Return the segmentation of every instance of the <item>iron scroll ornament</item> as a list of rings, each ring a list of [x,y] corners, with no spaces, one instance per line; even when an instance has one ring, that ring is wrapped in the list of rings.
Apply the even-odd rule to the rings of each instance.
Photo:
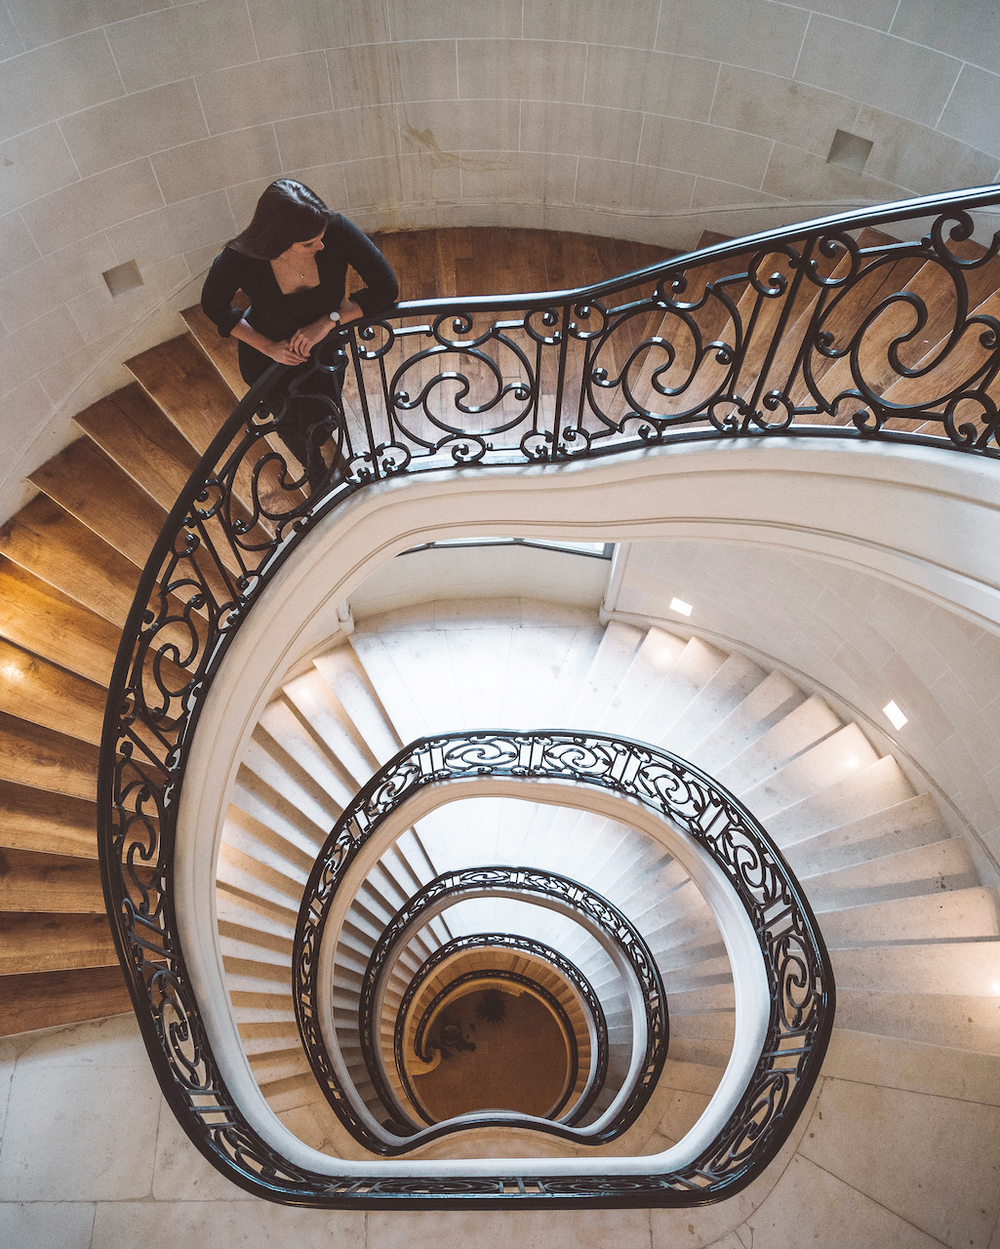
[[[359,1041],[368,1076],[383,1105],[391,1115],[398,1109],[378,1060],[374,1005],[380,981],[431,905],[499,891],[521,899],[547,898],[595,929],[619,950],[642,996],[645,1045],[642,1060],[629,1091],[613,1117],[596,1132],[555,1120],[520,1119],[512,1114],[476,1116],[475,1126],[527,1127],[593,1147],[610,1143],[635,1122],[654,1090],[666,1057],[669,1035],[666,997],[654,956],[636,926],[606,898],[579,882],[542,869],[493,865],[441,874],[417,891],[391,919],[371,952],[361,987],[358,1020]],[[318,855],[301,901],[293,956],[292,989],[302,1044],[320,1088],[345,1127],[371,1152],[398,1155],[471,1125],[469,1121],[429,1130],[394,1145],[368,1130],[338,1079],[324,1040],[318,1016],[317,956],[339,877],[348,869],[356,853],[395,807],[390,807],[374,819],[364,838],[352,845],[350,853],[342,857],[337,843],[354,804],[347,808]],[[333,876],[329,870],[331,853],[338,863]]]
[[[690,835],[727,878],[750,919],[761,953],[769,987],[770,1008],[765,1038],[752,1079],[727,1123],[708,1149],[685,1170],[672,1173],[664,1191],[700,1193],[697,1204],[740,1189],[769,1162],[789,1134],[818,1075],[833,1024],[835,994],[832,967],[812,910],[789,868],[759,822],[734,796],[695,766],[647,744],[609,735],[557,730],[517,733],[501,729],[426,737],[405,748],[373,776],[344,811],[319,854],[302,899],[293,954],[293,995],[302,1042],[314,1071],[339,1117],[369,1148],[368,1133],[337,1080],[320,1031],[316,981],[319,947],[330,904],[340,882],[364,844],[407,799],[426,787],[491,776],[520,780],[569,781],[631,798]],[[458,878],[475,872],[440,877],[425,888],[460,887]],[[513,869],[483,868],[484,885],[489,874]],[[652,1199],[651,1204],[686,1204],[682,1201]],[[359,1020],[362,1038],[366,1032],[362,1007]],[[546,1124],[539,1129],[556,1133],[556,1125]],[[580,1183],[560,1178],[559,1185]]]
[[[596,1059],[589,1089],[567,1118],[568,1123],[577,1124],[581,1122],[604,1087],[608,1065],[608,1032],[606,1018],[598,996],[589,981],[570,959],[550,946],[522,935],[506,932],[470,934],[452,939],[433,952],[415,972],[399,1003],[393,1041],[394,1061],[398,1075],[410,1094],[403,1054],[404,1030],[407,1017],[414,999],[429,976],[448,958],[473,950],[491,950],[520,953],[549,964],[574,988],[589,1014],[594,1026]],[[415,1045],[417,1056],[421,1057],[418,1035]]]

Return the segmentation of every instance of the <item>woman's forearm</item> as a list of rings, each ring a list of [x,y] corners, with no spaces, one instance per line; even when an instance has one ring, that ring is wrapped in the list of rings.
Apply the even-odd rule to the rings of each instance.
[[[231,335],[244,342],[264,354],[270,356],[276,344],[251,326],[245,319],[241,319],[231,330]]]
[[[298,365],[305,361],[308,353],[299,350],[287,341],[276,342],[267,338],[243,319],[233,327],[231,334],[271,359],[287,365]]]

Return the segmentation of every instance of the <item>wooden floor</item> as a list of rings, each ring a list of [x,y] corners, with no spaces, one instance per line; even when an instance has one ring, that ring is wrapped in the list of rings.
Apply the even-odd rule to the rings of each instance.
[[[409,300],[549,291],[587,286],[669,258],[676,250],[598,236],[563,232],[491,227],[439,229],[375,234],[371,236],[396,271],[400,286],[400,300]]]
[[[563,1033],[550,1009],[530,994],[502,993],[507,1015],[498,1023],[485,1022],[475,1014],[475,1006],[481,995],[478,990],[451,1003],[443,1014],[435,1033],[445,1021],[455,1023],[474,1048],[453,1051],[430,1073],[413,1078],[414,1092],[435,1123],[461,1114],[492,1110],[512,1111],[527,1115],[544,1116],[550,1113],[563,1091],[569,1072],[569,1054]]]

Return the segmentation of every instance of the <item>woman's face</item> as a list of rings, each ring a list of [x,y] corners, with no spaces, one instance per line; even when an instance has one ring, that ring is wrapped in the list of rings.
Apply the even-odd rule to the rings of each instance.
[[[311,257],[324,248],[323,240],[325,231],[312,238],[292,244],[287,251],[301,257]]]

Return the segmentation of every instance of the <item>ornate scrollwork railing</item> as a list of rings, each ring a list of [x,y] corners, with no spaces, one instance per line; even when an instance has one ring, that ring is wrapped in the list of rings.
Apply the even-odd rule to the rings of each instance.
[[[218,434],[169,515],[139,583],[112,677],[99,768],[99,843],[109,915],[147,1047],[167,1098],[206,1155],[250,1189],[328,1204],[349,1203],[346,1188],[288,1166],[268,1148],[231,1103],[204,1032],[179,941],[172,883],[176,814],[188,756],[207,692],[231,641],[278,568],[321,520],[358,489],[387,478],[445,467],[541,464],[691,440],[805,436],[917,444],[997,459],[1000,321],[987,301],[998,287],[999,238],[984,251],[972,247],[972,210],[1000,204],[1000,191],[991,186],[830,217],[705,249],[582,290],[407,304],[320,345],[312,364],[291,376],[277,364],[253,387]],[[314,434],[313,463],[300,465],[281,443],[289,427]],[[856,233],[932,220],[922,237],[902,243]],[[620,1200],[598,1186],[565,1187],[561,1201]],[[372,1183],[363,1200],[430,1199]],[[491,1201],[499,1190],[480,1180],[453,1191]],[[634,1204],[676,1201],[657,1185]],[[543,1189],[518,1190],[511,1200],[534,1200]]]
[[[417,1101],[409,1084],[403,1052],[405,1027],[411,1007],[420,989],[440,965],[453,957],[475,950],[503,951],[525,955],[553,967],[575,991],[584,1005],[594,1026],[593,1063],[593,1076],[587,1089],[566,1120],[570,1125],[580,1124],[604,1087],[608,1065],[608,1034],[606,1018],[601,1002],[592,986],[572,960],[550,946],[520,934],[495,932],[470,934],[447,942],[432,953],[416,971],[399,1002],[393,1038],[394,1062],[398,1075],[415,1105]],[[424,1060],[419,1029],[413,1043],[416,1056]]]
[[[405,802],[426,787],[499,776],[515,781],[570,781],[632,799],[689,834],[726,877],[752,922],[768,983],[770,1016],[754,1075],[728,1121],[705,1154],[668,1182],[680,1191],[711,1193],[763,1167],[787,1136],[817,1076],[832,1026],[834,994],[832,968],[812,913],[790,871],[758,822],[734,797],[696,767],[652,746],[607,735],[568,731],[527,732],[485,731],[425,737],[403,750],[372,777],[345,810],[318,855],[302,898],[293,957],[294,999],[302,1042],[316,1077],[340,1119],[372,1150],[391,1152],[366,1129],[337,1077],[322,1036],[317,977],[324,930],[337,889],[365,844]],[[657,1013],[665,1003],[655,964],[631,924],[608,902],[571,880],[531,869],[488,867],[444,874],[425,886],[395,915],[371,954],[361,994],[359,1030],[370,1051],[378,979],[392,953],[433,902],[474,889],[493,892],[506,887],[550,897],[555,888],[583,913],[591,912],[624,950],[644,989],[649,1033],[645,1062],[618,1117],[633,1122],[666,1054],[655,1038],[667,1032]],[[376,1062],[372,1051],[369,1070],[374,1083]],[[556,1125],[544,1124],[544,1131],[560,1132]]]
[[[640,1034],[644,1036],[644,1053],[631,1085],[613,1117],[598,1129],[580,1129],[554,1121],[529,1125],[575,1142],[596,1146],[616,1140],[638,1117],[652,1093],[666,1057],[669,1031],[666,997],[655,959],[635,925],[612,903],[589,887],[559,874],[534,868],[492,865],[441,874],[421,888],[390,919],[371,952],[361,987],[358,1014],[359,1041],[369,1079],[384,1108],[395,1114],[399,1109],[383,1073],[378,1053],[375,1006],[379,988],[394,956],[423,922],[427,909],[483,894],[548,899],[600,932],[617,950],[633,976],[642,999]],[[332,902],[344,874],[363,845],[395,810],[396,804],[370,806],[368,785],[346,809],[317,856],[301,902],[293,958],[293,997],[303,1046],[316,1079],[338,1117],[356,1139],[375,1154],[397,1155],[469,1126],[469,1121],[457,1121],[394,1143],[368,1128],[338,1076],[323,1036],[320,1015],[319,952]],[[377,791],[399,785],[400,802],[415,791],[407,782],[414,762],[412,747],[405,767],[376,773]],[[468,739],[455,735],[446,754],[454,764],[463,748],[478,752],[485,735]],[[514,1126],[529,1122],[511,1114],[500,1116],[476,1115],[476,1126]],[[448,778],[448,763],[432,778],[439,783]],[[430,757],[425,751],[416,766],[424,772]]]

